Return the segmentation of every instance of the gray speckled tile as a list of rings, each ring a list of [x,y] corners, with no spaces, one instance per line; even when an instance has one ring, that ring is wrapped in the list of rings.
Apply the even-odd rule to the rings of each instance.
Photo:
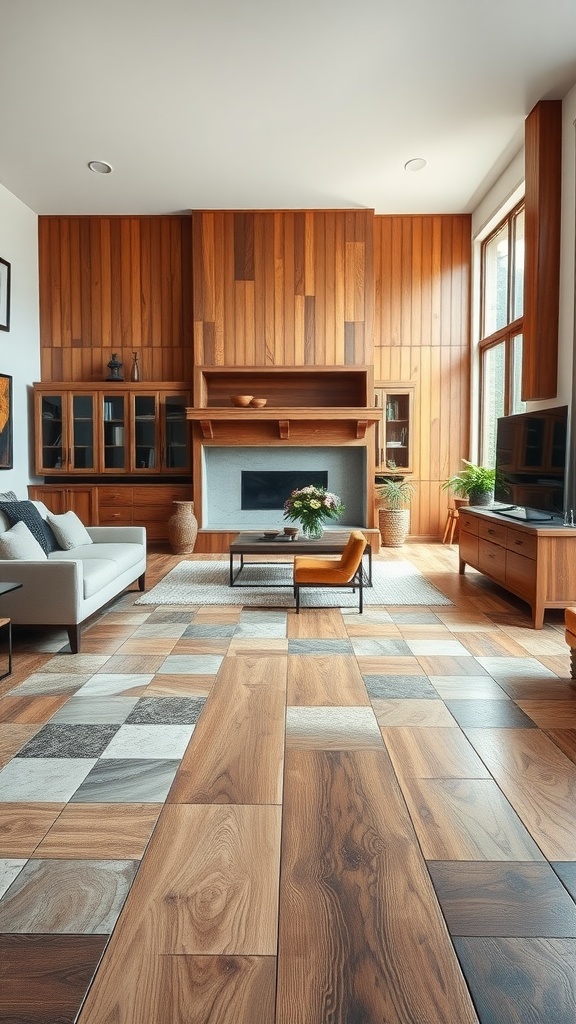
[[[125,725],[120,727],[102,755],[102,759],[169,759],[182,758],[194,729],[194,724],[158,725]]]
[[[65,675],[77,673],[85,677],[84,681],[97,671],[105,664],[109,657],[108,655],[79,654],[69,654],[67,655],[57,655],[50,659],[46,664],[42,666],[42,673],[57,673],[60,675]]]
[[[223,655],[169,655],[163,662],[159,669],[157,674],[174,674],[213,675],[217,673],[222,663],[223,659]]]
[[[196,625],[192,624],[187,626],[182,636],[185,638],[229,638],[234,635],[236,627],[232,624],[198,624]]]
[[[138,697],[123,697],[119,696],[93,697],[72,696],[56,713],[50,720],[50,724],[111,724],[124,722],[138,701]]]
[[[82,724],[54,724],[50,723],[46,725],[19,750],[16,756],[20,758],[98,758],[108,745],[120,726],[115,724],[102,725]]]
[[[199,697],[167,696],[165,697],[146,697],[140,699],[126,720],[126,724],[151,724],[155,725],[168,724],[196,724],[205,704],[205,698]]]
[[[107,934],[112,931],[131,885],[138,865],[138,861],[104,860],[30,860],[18,875],[7,893],[0,902],[0,933]]]
[[[408,656],[412,653],[406,642],[402,639],[384,638],[352,638],[352,645],[355,656]]]
[[[181,760],[150,759],[133,759],[99,760],[73,795],[70,803],[157,803],[165,801]]]
[[[83,674],[48,672],[33,673],[24,681],[9,691],[10,696],[18,696],[32,694],[72,693],[78,690],[90,678],[90,674]]]
[[[92,696],[118,695],[147,686],[154,678],[153,674],[114,674],[98,673],[91,677],[80,689],[77,693],[77,697]]]
[[[0,772],[0,801],[9,802],[53,802],[57,803],[68,802],[96,763],[95,758],[13,758]]]
[[[1,898],[21,871],[27,862],[27,859],[18,859],[0,858],[0,898]]]
[[[194,610],[190,608],[182,609],[177,609],[173,607],[163,608],[159,607],[149,614],[148,619],[148,623],[180,623],[187,625],[191,623],[195,614]]]
[[[363,679],[369,696],[373,699],[438,699],[438,694],[425,675],[364,675]]]
[[[146,624],[140,626],[135,630],[130,639],[147,638],[147,639],[154,638],[179,639],[183,634],[187,628],[184,623],[167,622],[161,623],[147,622]]]
[[[286,745],[291,748],[320,749],[382,749],[383,742],[374,713],[370,707],[288,707],[286,718]]]
[[[288,655],[295,655],[301,654],[308,655],[340,655],[344,654],[351,655],[354,653],[350,640],[346,639],[289,639],[288,644]]]

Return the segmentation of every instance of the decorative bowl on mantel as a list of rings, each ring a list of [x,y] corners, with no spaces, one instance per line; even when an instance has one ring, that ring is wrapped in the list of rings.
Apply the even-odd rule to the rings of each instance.
[[[266,406],[267,402],[267,398],[252,398],[250,402],[250,406],[256,408],[262,408]]]
[[[232,404],[237,407],[248,407],[253,399],[253,396],[249,395],[237,395],[233,396],[230,396]]]

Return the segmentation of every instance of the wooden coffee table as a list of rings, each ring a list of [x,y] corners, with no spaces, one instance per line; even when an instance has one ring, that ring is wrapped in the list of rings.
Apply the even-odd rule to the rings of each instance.
[[[243,587],[255,586],[260,587],[291,587],[291,583],[272,583],[268,582],[250,583],[237,582],[246,564],[274,564],[274,561],[264,563],[260,560],[251,562],[244,556],[255,555],[273,555],[277,556],[302,554],[315,555],[341,554],[348,541],[351,530],[346,531],[328,531],[319,539],[311,540],[300,538],[296,540],[284,539],[284,535],[280,534],[281,539],[275,540],[264,538],[262,532],[254,531],[241,533],[231,542],[229,552],[229,585]],[[365,570],[366,586],[372,586],[372,549],[369,541],[364,553],[367,558],[367,571]],[[236,555],[240,560],[236,567],[234,561]]]

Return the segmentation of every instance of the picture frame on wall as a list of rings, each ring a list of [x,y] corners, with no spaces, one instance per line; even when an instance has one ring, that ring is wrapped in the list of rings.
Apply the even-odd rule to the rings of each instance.
[[[10,300],[11,278],[11,265],[7,261],[0,257],[0,330],[10,331]]]
[[[12,376],[0,373],[0,469],[13,469],[13,440],[12,407]]]

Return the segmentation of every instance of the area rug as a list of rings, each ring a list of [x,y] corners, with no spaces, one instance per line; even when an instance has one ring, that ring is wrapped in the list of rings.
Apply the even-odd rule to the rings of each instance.
[[[252,585],[229,587],[229,566],[227,561],[182,561],[153,588],[138,598],[136,605],[243,605],[285,607],[293,607],[295,602],[291,585],[292,563],[254,563],[246,565],[242,573],[242,581]],[[452,605],[451,600],[435,587],[409,562],[375,562],[373,564],[373,587],[363,589],[365,605]],[[346,590],[316,589],[301,591],[301,607],[358,607],[358,595]],[[257,585],[269,581],[286,585],[275,588]]]

